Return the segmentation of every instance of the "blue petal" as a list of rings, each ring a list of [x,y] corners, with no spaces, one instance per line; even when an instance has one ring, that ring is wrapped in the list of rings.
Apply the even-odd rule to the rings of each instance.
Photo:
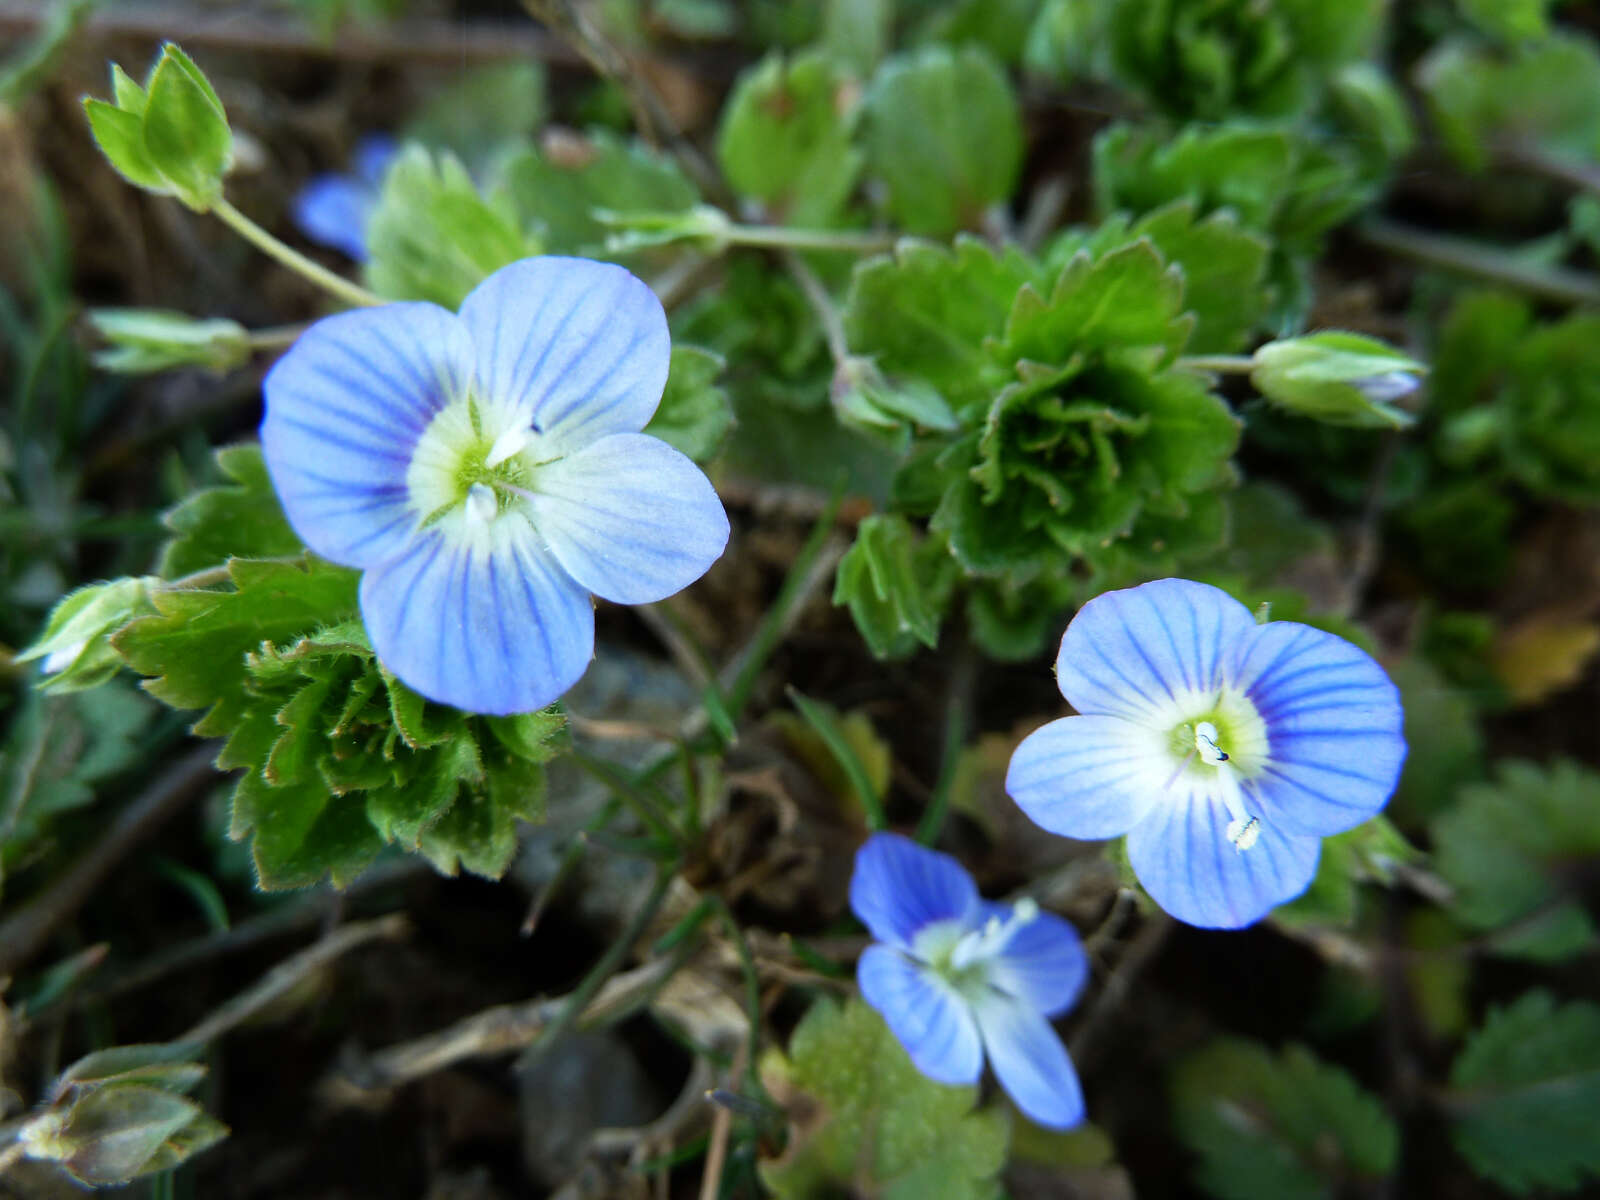
[[[1265,816],[1295,833],[1323,836],[1347,830],[1366,821],[1384,806],[1396,786],[1406,752],[1400,695],[1380,665],[1358,647],[1330,633],[1286,621],[1263,626],[1240,647],[1233,673],[1236,684],[1244,688],[1267,725],[1268,755],[1261,773],[1247,785]]]
[[[353,158],[353,165],[356,176],[369,185],[376,192],[383,180],[386,171],[398,152],[398,144],[392,136],[382,133],[366,135],[357,144]]]
[[[337,563],[366,568],[394,555],[407,544],[421,515],[411,510],[406,480],[413,449],[431,419],[451,398],[467,393],[471,378],[470,346],[457,320],[445,310],[427,303],[404,303],[340,313],[315,323],[270,370],[264,381],[265,413],[261,428],[263,455],[290,524],[311,549]]]
[[[878,940],[908,950],[918,930],[936,921],[953,920],[971,924],[978,910],[977,890],[970,876],[953,857],[923,847],[899,834],[875,833],[857,851],[850,889],[851,909]]]
[[[357,263],[367,259],[366,229],[370,215],[377,201],[377,193],[371,185],[349,176],[328,173],[315,176],[293,198],[291,219],[306,237],[317,244],[339,250]]]
[[[1016,748],[1006,778],[1006,791],[1035,823],[1054,833],[1087,841],[1123,835],[1143,818],[1160,796],[1176,767],[1166,746],[1167,735],[1119,717],[1094,715],[1060,718],[1033,732]]]
[[[654,413],[663,392],[671,353],[665,311],[649,287],[621,267],[589,260],[563,257],[539,257],[517,261],[493,273],[466,297],[460,311],[476,350],[482,403],[505,411],[490,418],[497,429],[516,423],[536,427],[556,444],[577,448],[608,434],[640,431]]]
[[[890,947],[875,945],[865,949],[858,963],[858,981],[863,999],[881,1014],[920,1072],[936,1082],[947,1084],[971,1084],[977,1082],[982,1066],[982,1050],[978,1031],[968,1007],[949,987]]]
[[[675,593],[704,574],[726,547],[730,527],[723,506],[705,474],[687,457],[655,437],[634,433],[609,435],[556,462],[540,468],[534,484],[534,522],[561,565],[585,588],[613,602],[631,604],[654,602]]]
[[[419,535],[401,555],[365,573],[360,586],[361,609],[374,649],[382,663],[413,690],[432,700],[472,712],[500,715],[537,710],[556,700],[582,675],[592,657],[594,637],[593,608],[588,595],[550,558],[525,520],[510,513],[472,531],[465,516],[448,518]]]
[[[1126,845],[1129,860],[1139,880],[1160,907],[1183,922],[1203,928],[1242,928],[1262,918],[1274,907],[1304,892],[1314,876],[1321,846],[1317,838],[1294,835],[1269,819],[1262,823],[1257,841],[1247,850],[1238,850],[1226,836],[1231,815],[1218,797],[1197,789],[1188,789],[1177,799],[1157,805],[1146,819],[1129,832]]]
[[[1084,1117],[1084,1103],[1080,1083],[1065,1048],[1045,1016],[1026,1003],[992,990],[977,1002],[974,1011],[988,1058],[1003,1088],[1029,1120],[1051,1129],[1066,1129],[1080,1124]]]
[[[1152,725],[1164,722],[1182,698],[1215,691],[1234,639],[1257,627],[1249,610],[1218,588],[1181,579],[1166,579],[1103,594],[1088,602],[1075,616],[1064,634],[1057,663],[1058,684],[1065,698],[1081,713],[1109,714]]]
[[[988,962],[988,982],[1049,1018],[1067,1011],[1076,1001],[1088,977],[1088,960],[1074,927],[1055,913],[1041,911],[1031,920],[1016,926],[1000,952]],[[1005,921],[1014,913],[1013,905],[985,905],[985,910]]]

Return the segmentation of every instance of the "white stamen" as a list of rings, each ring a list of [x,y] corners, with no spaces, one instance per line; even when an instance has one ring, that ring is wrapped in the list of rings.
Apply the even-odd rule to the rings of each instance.
[[[498,509],[498,501],[493,490],[485,484],[476,483],[471,486],[465,504],[468,517],[474,521],[486,523],[496,516]]]
[[[951,954],[950,961],[953,968],[959,970],[988,959],[1001,952],[1018,930],[1036,919],[1039,914],[1039,906],[1032,898],[1024,897],[1015,903],[1009,916],[1003,920],[998,916],[991,916],[980,929],[970,931],[963,935]]]
[[[1239,852],[1246,851],[1256,844],[1260,834],[1261,823],[1258,817],[1252,816],[1245,820],[1233,819],[1226,828],[1226,836]]]
[[[1220,749],[1216,743],[1218,731],[1214,723],[1203,721],[1196,724],[1194,737],[1196,749],[1203,763],[1214,766],[1229,760],[1229,755]]]
[[[493,444],[484,462],[485,469],[492,469],[526,449],[533,439],[532,431],[522,427],[513,427],[500,434]]]

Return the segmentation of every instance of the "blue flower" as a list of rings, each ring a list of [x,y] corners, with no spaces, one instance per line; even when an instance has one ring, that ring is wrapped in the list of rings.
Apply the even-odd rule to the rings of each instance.
[[[366,230],[368,220],[377,203],[384,174],[397,152],[396,142],[387,135],[378,134],[365,137],[357,144],[352,174],[324,173],[315,177],[293,198],[291,215],[298,228],[313,242],[341,251],[354,261],[363,262],[367,259]]]
[[[1175,578],[1104,594],[1083,606],[1064,634],[1057,663],[1057,685],[1079,713],[1044,725],[1021,743],[1010,764],[1006,789],[1032,820],[1051,832],[1088,840],[1127,835],[1127,856],[1142,885],[1161,907],[1187,924],[1239,929],[1304,891],[1315,873],[1322,837],[1354,828],[1380,811],[1394,789],[1405,754],[1399,695],[1383,670],[1369,655],[1337,636],[1294,622],[1257,623],[1247,608],[1215,587]]]
[[[458,316],[427,302],[398,303],[340,313],[314,324],[267,374],[261,438],[265,460],[290,523],[309,548],[330,561],[361,569],[360,607],[374,650],[392,673],[425,697],[473,712],[503,714],[537,709],[557,699],[583,674],[594,650],[593,594],[632,605],[660,600],[699,578],[724,550],[730,526],[717,495],[699,467],[664,442],[640,432],[659,403],[668,371],[669,337],[663,308],[647,286],[619,266],[578,259],[544,257],[522,260],[495,272],[466,297]]]
[[[1026,899],[1014,906],[980,900],[972,879],[954,859],[896,834],[872,835],[858,851],[850,890],[851,907],[879,942],[861,954],[857,977],[863,998],[882,1015],[921,1073],[942,1084],[973,1084],[980,1077],[985,1051],[1002,1086],[1029,1119],[1050,1128],[1067,1129],[1083,1121],[1084,1103],[1076,1073],[1049,1019],[1071,1008],[1087,977],[1087,958],[1071,925]]]

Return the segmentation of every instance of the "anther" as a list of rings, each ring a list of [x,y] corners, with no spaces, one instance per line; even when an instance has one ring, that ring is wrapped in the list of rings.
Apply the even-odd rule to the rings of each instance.
[[[485,469],[492,469],[524,450],[532,440],[531,430],[514,426],[500,434],[497,438],[484,461]]]
[[[1202,721],[1196,725],[1194,737],[1196,749],[1202,761],[1210,765],[1216,765],[1228,761],[1229,755],[1220,749],[1216,743],[1218,731],[1214,723]]]
[[[1249,850],[1259,839],[1261,824],[1259,817],[1251,816],[1244,820],[1235,819],[1227,825],[1226,836],[1239,852]]]

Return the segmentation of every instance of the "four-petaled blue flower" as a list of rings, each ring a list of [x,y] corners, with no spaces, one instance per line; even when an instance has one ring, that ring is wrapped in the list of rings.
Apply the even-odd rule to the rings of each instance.
[[[1061,1130],[1082,1121],[1084,1108],[1078,1079],[1064,1047],[1048,1021],[1071,1007],[1087,978],[1087,958],[1070,923],[1026,900],[1014,905],[982,901],[968,873],[951,856],[921,847],[903,836],[882,833],[871,836],[857,853],[850,894],[852,908],[879,942],[862,953],[857,970],[862,997],[882,1015],[921,1073],[943,1084],[972,1084],[980,1077],[985,1051],[999,1081],[1023,1113],[1041,1125]]]
[[[398,149],[395,139],[383,134],[373,134],[363,138],[356,147],[353,172],[346,174],[329,172],[317,175],[298,192],[292,203],[292,217],[299,229],[314,242],[341,251],[354,261],[363,262],[368,258],[366,228],[371,214],[378,202],[382,180]]]
[[[594,617],[590,592],[622,604],[653,603],[700,577],[724,550],[729,531],[726,514],[708,479],[689,459],[659,439],[640,433],[657,408],[667,377],[670,347],[665,314],[651,289],[619,266],[578,259],[545,256],[516,262],[492,274],[465,299],[458,316],[429,303],[398,303],[337,314],[311,327],[267,375],[261,436],[265,459],[290,524],[313,552],[362,571],[360,607],[374,650],[395,676],[425,697],[471,711],[498,715],[533,710],[553,702],[582,675],[593,653]]]
[[[1385,805],[1396,784],[1405,754],[1400,696],[1382,668],[1365,652],[1335,635],[1292,622],[1257,623],[1247,608],[1215,587],[1175,578],[1101,595],[1082,607],[1064,634],[1057,663],[1057,685],[1079,714],[1054,721],[1024,739],[1010,763],[1006,789],[1032,820],[1051,832],[1088,840],[1127,835],[1127,856],[1142,885],[1162,908],[1189,924],[1213,928],[1242,928],[1306,889],[1316,871],[1321,838],[1361,825]]]

